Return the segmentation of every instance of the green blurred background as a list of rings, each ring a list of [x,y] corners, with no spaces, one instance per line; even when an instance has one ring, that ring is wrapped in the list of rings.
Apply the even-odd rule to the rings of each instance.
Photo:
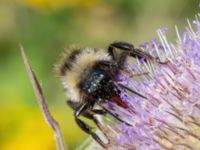
[[[199,0],[156,0],[152,1],[146,0],[107,0],[105,1],[97,0],[5,0],[0,0],[0,150],[51,150],[55,149],[55,144],[52,130],[46,124],[36,102],[34,94],[19,53],[19,42],[23,43],[31,64],[41,83],[51,111],[62,127],[66,142],[71,150],[76,147],[88,136],[80,130],[74,122],[72,112],[65,104],[66,99],[61,85],[53,70],[53,65],[64,50],[71,45],[75,45],[85,47],[98,47],[105,48],[111,41],[120,40],[131,42],[136,45],[156,37],[156,29],[165,26],[169,27],[170,31],[168,34],[171,39],[174,35],[174,25],[177,24],[181,31],[186,24],[186,18],[194,18],[194,14],[199,11],[198,4]]]

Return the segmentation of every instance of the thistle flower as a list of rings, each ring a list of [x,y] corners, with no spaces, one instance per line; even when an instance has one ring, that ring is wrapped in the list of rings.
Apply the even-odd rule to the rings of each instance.
[[[119,74],[116,79],[119,83],[123,84],[138,92],[146,97],[146,99],[140,96],[132,94],[125,90],[121,94],[121,98],[130,106],[126,110],[119,107],[115,104],[109,101],[104,105],[123,120],[126,123],[119,122],[108,116],[104,118],[101,118],[101,125],[106,134],[101,138],[109,140],[108,149],[116,150],[123,150],[127,149],[134,150],[200,150],[200,69],[200,24],[199,19],[200,15],[199,13],[193,23],[196,27],[195,31],[188,20],[188,25],[182,35],[180,35],[177,27],[175,27],[177,38],[176,44],[173,44],[167,40],[166,36],[167,28],[162,28],[157,31],[160,40],[153,40],[149,42],[146,42],[140,46],[141,48],[159,59],[162,63],[141,60],[137,59],[137,63],[129,62],[125,66],[135,77],[122,73]],[[87,140],[81,148],[92,149],[102,149],[102,147],[95,142],[91,142],[91,140]]]

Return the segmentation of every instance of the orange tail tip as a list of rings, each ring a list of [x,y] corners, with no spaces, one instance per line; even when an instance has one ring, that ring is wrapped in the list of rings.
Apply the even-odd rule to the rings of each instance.
[[[124,102],[123,102],[119,96],[115,96],[110,99],[117,104],[119,106],[126,109],[127,107],[128,109],[128,105]]]

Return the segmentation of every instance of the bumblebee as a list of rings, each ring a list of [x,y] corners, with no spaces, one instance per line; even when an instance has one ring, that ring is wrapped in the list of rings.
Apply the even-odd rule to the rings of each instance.
[[[117,119],[122,122],[124,121],[101,105],[105,100],[114,102],[120,107],[128,110],[128,105],[120,99],[120,87],[130,91],[135,94],[145,98],[144,96],[123,85],[116,83],[114,79],[118,71],[123,69],[124,64],[128,56],[137,58],[141,59],[142,58],[146,61],[148,60],[156,62],[160,62],[158,59],[143,51],[134,47],[133,45],[125,42],[114,42],[109,45],[107,50],[92,48],[78,49],[80,48],[72,48],[70,52],[65,55],[61,60],[61,62],[58,68],[60,77],[65,90],[68,97],[67,104],[74,110],[74,114],[75,120],[79,127],[85,132],[90,135],[100,144],[104,147],[106,147],[104,142],[100,138],[92,129],[91,127],[79,118],[81,115],[89,119],[93,120],[98,128],[99,122],[95,115],[105,115],[107,112]],[[93,106],[96,105],[100,106],[100,110]],[[119,54],[117,51],[118,48]]]

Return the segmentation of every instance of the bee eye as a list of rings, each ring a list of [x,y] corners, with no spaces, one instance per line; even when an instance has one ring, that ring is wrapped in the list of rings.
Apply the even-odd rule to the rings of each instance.
[[[95,83],[91,85],[94,87],[96,87],[98,85]],[[99,82],[98,80],[97,83]]]
[[[103,74],[100,74],[100,75],[101,80],[104,76]]]

